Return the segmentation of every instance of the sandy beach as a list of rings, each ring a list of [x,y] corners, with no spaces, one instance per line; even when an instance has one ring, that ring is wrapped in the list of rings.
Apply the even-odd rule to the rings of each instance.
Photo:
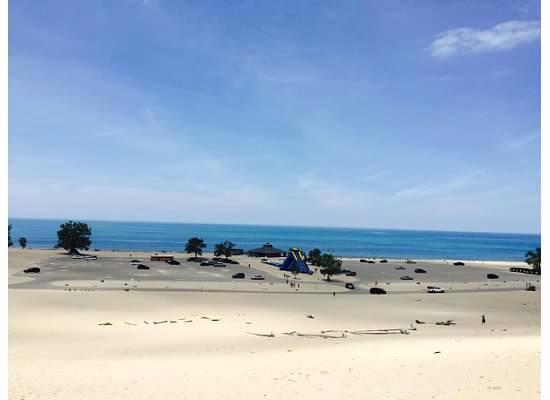
[[[356,277],[338,276],[326,283],[318,273],[293,280],[274,267],[244,256],[235,257],[241,265],[218,268],[183,262],[179,267],[147,261],[151,253],[97,252],[98,261],[72,260],[58,251],[9,249],[9,398],[116,399],[185,398],[226,399],[259,398],[322,399],[326,398],[445,399],[479,398],[494,399],[539,398],[540,375],[540,277],[507,272],[510,263],[467,262],[465,267],[455,267],[443,261],[417,261],[416,265],[405,265],[402,260],[391,260],[386,264],[367,264],[351,259],[344,260],[344,267],[358,272]],[[243,270],[248,275],[264,274],[264,281],[233,281],[230,274]],[[428,273],[412,282],[399,281],[402,274],[414,275],[413,267],[424,267]],[[128,260],[141,257],[151,270],[138,272]],[[432,283],[446,288],[446,294],[426,294],[425,287]],[[387,296],[368,295],[368,288],[376,285],[389,291]],[[23,267],[40,266],[41,274],[22,274]],[[526,281],[535,284],[537,292],[525,292]],[[485,279],[487,272],[496,272],[500,278],[494,281]],[[343,288],[345,282],[353,282],[358,289],[351,291]],[[399,328],[386,335],[374,330]],[[188,255],[176,254],[176,259],[184,261]],[[481,314],[487,316],[487,324],[481,325]],[[434,324],[452,319],[453,325]],[[290,288],[287,279],[301,286]],[[401,264],[407,271],[394,269]]]

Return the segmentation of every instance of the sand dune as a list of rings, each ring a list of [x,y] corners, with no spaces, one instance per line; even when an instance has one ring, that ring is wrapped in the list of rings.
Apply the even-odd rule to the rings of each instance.
[[[210,399],[277,398],[299,399],[370,398],[401,399],[498,399],[538,399],[540,355],[540,292],[517,291],[478,293],[448,293],[439,297],[421,293],[374,296],[362,294],[339,294],[335,296],[322,293],[303,296],[290,294],[154,291],[66,291],[60,286],[52,289],[9,289],[9,398],[105,399],[198,398]],[[313,335],[328,330],[407,328],[417,328],[408,334],[382,335],[347,335],[337,339],[283,334],[292,331]],[[51,254],[9,251],[10,275],[29,263],[37,262]],[[457,325],[415,324],[415,319],[431,322],[452,319]],[[480,325],[481,314],[487,315],[487,325]],[[257,336],[249,333],[270,334],[274,337]]]

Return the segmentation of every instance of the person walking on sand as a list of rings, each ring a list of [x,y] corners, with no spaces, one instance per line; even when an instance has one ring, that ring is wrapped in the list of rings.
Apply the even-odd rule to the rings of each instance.
[[[333,291],[333,297],[335,297],[335,291]]]
[[[486,322],[486,318],[485,315],[482,315],[481,318],[481,322],[483,326]]]

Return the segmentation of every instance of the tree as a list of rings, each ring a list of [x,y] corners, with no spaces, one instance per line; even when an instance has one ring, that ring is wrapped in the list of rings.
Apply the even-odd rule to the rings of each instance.
[[[194,253],[197,259],[198,255],[202,255],[202,249],[207,247],[203,240],[197,237],[192,237],[194,238],[189,239],[185,247],[185,251],[189,254]]]
[[[55,246],[55,248],[63,248],[69,252],[69,254],[79,254],[79,250],[88,250],[92,242],[90,239],[92,232],[91,228],[85,223],[70,220],[70,221],[60,225],[60,228],[57,233],[58,238],[58,242]]]
[[[327,281],[330,281],[330,277],[335,274],[340,274],[341,270],[342,261],[340,259],[336,259],[333,255],[325,253],[320,257],[320,261],[321,271],[320,269],[321,274],[325,275]]]
[[[22,249],[26,248],[27,244],[27,239],[24,237],[20,237],[18,241]]]
[[[227,258],[231,257],[232,253],[232,251],[235,245],[231,242],[229,241],[225,241],[223,242],[215,245],[214,255],[217,257],[223,255]]]
[[[314,249],[309,251],[308,257],[310,261],[311,264],[318,266],[320,265],[321,254],[321,250],[317,248]]]
[[[530,265],[532,266],[533,270],[534,270],[538,273],[542,272],[541,271],[541,249],[542,248],[538,247],[533,251],[528,251],[526,254],[525,262]]]
[[[8,226],[8,247],[14,246],[13,245],[13,241],[11,239],[11,230],[12,226],[10,223]]]

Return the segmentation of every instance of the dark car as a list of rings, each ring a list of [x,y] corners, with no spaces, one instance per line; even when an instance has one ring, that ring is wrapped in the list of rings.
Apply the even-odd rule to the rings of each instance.
[[[426,273],[426,270],[419,268],[417,268],[413,271],[416,273]]]
[[[40,268],[38,267],[31,267],[26,269],[25,268],[24,273],[40,273]]]
[[[385,289],[374,287],[369,290],[370,294],[374,294],[378,295],[382,294],[386,294],[388,293],[384,290]]]
[[[143,264],[139,264],[137,267],[138,270],[148,270],[151,268],[148,266]]]
[[[200,264],[200,266],[208,266],[213,265],[213,262],[211,261],[202,261]]]
[[[466,265],[462,262],[458,261],[459,262],[454,262],[453,265],[456,266],[462,266]]]
[[[401,276],[400,279],[403,280],[412,280],[415,278],[408,276]]]
[[[487,279],[499,279],[499,276],[498,275],[493,273],[489,273],[488,275],[487,273]]]
[[[227,259],[226,262],[230,264],[238,265],[240,264],[239,262],[235,260]]]
[[[237,274],[233,274],[232,277],[234,279],[243,279],[245,278],[245,274],[243,273],[235,273]]]
[[[132,262],[130,263],[139,263],[142,261],[138,259],[134,259],[130,261]]]
[[[366,259],[360,259],[359,261],[363,263],[368,262]]]
[[[358,274],[354,271],[349,271],[344,274],[347,276],[355,276]]]
[[[526,290],[529,291],[536,291],[536,287],[533,285],[529,285],[530,286],[526,287]]]
[[[383,259],[378,262],[382,263],[386,263],[389,261],[385,259]]]
[[[376,263],[375,262],[374,260],[368,260],[367,263],[372,264]]]
[[[345,283],[345,288],[348,289],[352,290],[356,288],[355,287],[353,283],[347,282],[349,283]]]
[[[166,263],[170,265],[180,265],[180,262],[176,260],[167,260]]]

